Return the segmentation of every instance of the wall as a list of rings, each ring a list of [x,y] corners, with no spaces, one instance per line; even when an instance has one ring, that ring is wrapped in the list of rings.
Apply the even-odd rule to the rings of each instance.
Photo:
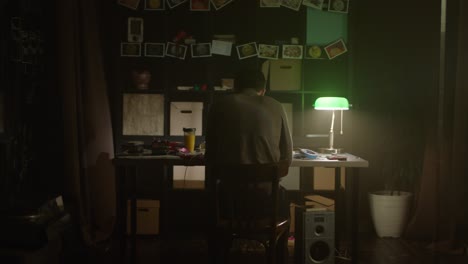
[[[436,123],[437,99],[439,76],[439,53],[440,7],[439,1],[416,1],[406,2],[402,5],[384,5],[374,1],[365,0],[354,2],[350,24],[350,38],[352,54],[352,64],[351,89],[355,107],[350,113],[352,117],[352,152],[369,160],[370,168],[361,171],[361,209],[364,220],[369,222],[367,192],[383,188],[385,181],[381,173],[383,163],[389,159],[405,158],[410,159],[421,157],[425,141],[430,128]],[[362,228],[373,226],[364,224]]]
[[[259,43],[274,44],[289,43],[292,37],[298,37],[302,45],[305,40],[305,8],[295,11],[284,8],[258,8],[258,1],[234,1],[216,12],[213,8],[207,12],[194,12],[189,10],[188,2],[176,8],[163,11],[149,11],[143,10],[141,2],[138,10],[131,10],[117,5],[115,1],[106,1],[101,4],[103,41],[105,49],[111,100],[112,104],[116,149],[124,142],[128,140],[142,140],[148,143],[152,140],[153,136],[122,136],[122,93],[148,93],[163,94],[165,98],[165,106],[164,137],[170,138],[174,140],[181,140],[181,137],[170,137],[170,120],[169,115],[170,103],[174,101],[199,101],[204,103],[203,115],[205,116],[212,100],[221,93],[213,91],[213,87],[219,85],[221,77],[231,77],[241,67],[260,67],[265,60],[253,58],[239,60],[235,48],[229,58],[217,55],[206,58],[192,58],[188,56],[183,60],[166,57],[162,58],[140,57],[136,58],[120,57],[120,42],[124,42],[126,38],[126,21],[129,16],[142,17],[145,22],[145,42],[164,42],[171,41],[179,30],[184,30],[195,38],[199,42],[211,42],[213,35],[218,34],[236,34],[236,45],[252,41]],[[131,79],[131,70],[143,67],[149,69],[152,74],[149,91],[135,91]],[[177,91],[177,86],[185,86],[206,83],[208,88],[206,92],[183,92]],[[301,112],[301,97],[290,93],[274,95],[288,101],[299,102],[297,112]],[[203,137],[198,137],[197,142],[203,141]],[[204,128],[206,120],[202,120]],[[205,132],[203,127],[203,136]]]

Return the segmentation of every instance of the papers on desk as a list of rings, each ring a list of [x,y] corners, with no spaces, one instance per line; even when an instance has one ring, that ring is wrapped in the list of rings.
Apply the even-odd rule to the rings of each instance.
[[[316,152],[308,149],[300,148],[298,148],[293,151],[293,158],[296,159],[317,159],[319,156],[320,155]]]

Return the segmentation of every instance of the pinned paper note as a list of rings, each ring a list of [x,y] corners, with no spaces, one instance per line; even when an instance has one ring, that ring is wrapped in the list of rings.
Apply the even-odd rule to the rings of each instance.
[[[226,56],[230,56],[231,54],[232,46],[232,42],[225,41],[219,40],[212,40],[211,51],[212,54],[216,54]]]

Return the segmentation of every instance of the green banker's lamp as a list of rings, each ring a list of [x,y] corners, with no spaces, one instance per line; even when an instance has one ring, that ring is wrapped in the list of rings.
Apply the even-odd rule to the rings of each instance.
[[[335,110],[341,110],[340,134],[343,134],[343,110],[349,110],[349,103],[347,99],[343,97],[320,97],[316,99],[314,105],[314,109],[319,110],[327,110],[332,111],[332,118],[331,125],[329,133],[329,148],[319,148],[319,152],[323,153],[332,154],[337,154],[342,152],[342,149],[334,148],[334,130]]]

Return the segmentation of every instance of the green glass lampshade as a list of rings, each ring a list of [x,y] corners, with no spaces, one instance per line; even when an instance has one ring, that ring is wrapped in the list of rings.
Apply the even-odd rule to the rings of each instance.
[[[349,110],[349,103],[347,99],[343,97],[320,97],[318,98],[317,98],[314,104],[314,108],[317,110]]]

